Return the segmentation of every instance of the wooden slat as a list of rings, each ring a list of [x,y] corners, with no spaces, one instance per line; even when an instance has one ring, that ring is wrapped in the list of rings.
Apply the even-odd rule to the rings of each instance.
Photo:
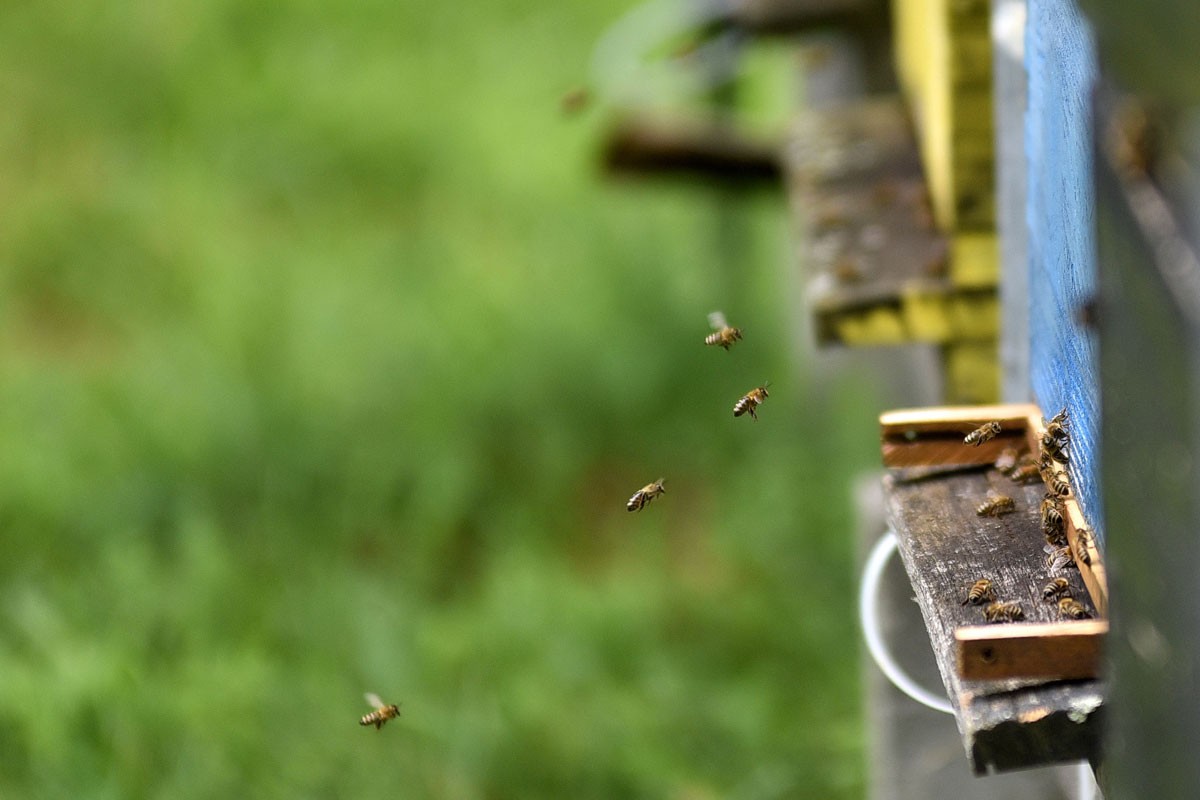
[[[1105,690],[1099,681],[1047,682],[1045,678],[1028,677],[997,680],[972,680],[958,673],[956,629],[983,624],[981,608],[961,604],[971,583],[983,576],[995,582],[1001,599],[1022,603],[1028,622],[1060,624],[1057,608],[1041,599],[1041,589],[1050,576],[1044,558],[1038,510],[1044,487],[1015,485],[995,470],[981,467],[911,480],[893,474],[884,478],[888,515],[928,630],[937,665],[955,710],[969,760],[977,774],[1096,757],[1099,752],[1099,720]],[[998,518],[977,517],[975,507],[986,498],[989,489],[1006,493],[1017,501],[1017,511]],[[1070,581],[1072,592],[1095,614],[1079,572],[1068,568],[1060,573]],[[1025,623],[1012,623],[1002,627],[1032,627]]]
[[[1031,454],[1037,454],[1043,429],[1040,409],[1031,403],[970,406],[948,406],[888,411],[880,416],[881,446],[884,466],[895,468],[922,468],[934,472],[948,468],[988,465],[993,463],[1004,449],[1011,447],[1023,448]],[[1080,537],[1079,530],[1090,529],[1074,496],[1064,499],[1064,517],[1067,539],[1092,602],[1102,615],[1107,615],[1108,603],[1107,578],[1102,555],[1093,537]],[[978,446],[966,446],[962,440],[969,431],[987,421],[1000,421],[1003,431],[993,439]],[[1056,471],[1066,474],[1059,465]],[[1086,551],[1086,557],[1081,556],[1081,549]]]
[[[1005,405],[951,406],[889,411],[880,416],[883,462],[886,467],[911,467],[992,464],[1006,447],[1024,447],[1029,450],[1028,425],[1030,416],[1040,413],[1035,405],[1006,404]],[[965,446],[962,439],[974,428],[992,420],[1001,422],[1003,432],[994,439],[979,446]]]
[[[1109,624],[1101,619],[1038,624],[969,626],[955,630],[957,670],[964,680],[996,680],[1012,678],[1041,678],[1058,680],[1095,678],[1100,675],[1104,639]]]

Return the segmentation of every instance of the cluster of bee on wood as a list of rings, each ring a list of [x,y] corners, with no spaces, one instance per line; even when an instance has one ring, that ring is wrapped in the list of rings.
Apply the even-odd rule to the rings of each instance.
[[[713,331],[702,340],[706,346],[719,347],[727,351],[735,344],[743,339],[742,329],[729,324],[723,312],[715,311],[708,315],[708,322]],[[753,388],[736,401],[733,408],[733,416],[738,417],[748,414],[753,420],[757,421],[757,409],[769,395],[768,389],[769,381],[760,386]],[[626,505],[627,510],[631,512],[640,511],[655,498],[665,493],[664,479],[660,479],[641,488],[631,496]]]
[[[1037,459],[1014,448],[1004,449],[994,463],[995,469],[1019,484],[1039,479],[1048,487],[1040,506],[1040,525],[1046,541],[1047,567],[1052,574],[1067,566],[1076,567],[1066,535],[1066,513],[1064,499],[1072,494],[1069,477],[1065,465],[1069,462],[1070,424],[1068,413],[1065,408],[1048,421],[1043,420],[1044,430],[1039,440],[1039,451]],[[990,578],[978,578],[968,589],[961,605],[980,606],[987,623],[1013,622],[1026,619],[1022,603],[999,599],[996,584]],[[1091,616],[1086,606],[1072,596],[1070,582],[1065,577],[1054,577],[1041,589],[1042,600],[1056,603],[1060,616],[1072,619],[1085,619]],[[998,516],[1014,511],[1017,503],[1010,497],[989,489],[987,499],[975,509],[979,516]],[[993,439],[1003,431],[1000,421],[990,421],[976,428],[964,437],[964,445],[978,446]],[[1076,531],[1078,560],[1089,565],[1090,533],[1081,528]]]

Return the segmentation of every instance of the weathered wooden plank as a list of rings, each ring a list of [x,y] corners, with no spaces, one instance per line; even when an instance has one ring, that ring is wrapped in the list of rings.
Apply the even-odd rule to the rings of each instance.
[[[949,406],[890,411],[880,415],[881,447],[884,465],[895,468],[920,468],[936,472],[956,467],[993,464],[1004,449],[1013,448],[1031,454],[1038,454],[1043,427],[1038,407],[1031,404],[1001,404],[1003,405]],[[1062,499],[1065,532],[1073,556],[1093,603],[1103,616],[1107,614],[1108,600],[1107,580],[1102,554],[1079,505],[1073,495]],[[965,445],[963,439],[969,431],[989,421],[1000,422],[1001,430],[994,438],[976,446]],[[1053,473],[1068,479],[1064,465],[1054,464]],[[1049,488],[1043,483],[1038,483],[1041,492]]]
[[[1027,622],[1008,623],[1013,628],[1027,627],[1029,622],[1061,624],[1057,607],[1041,599],[1042,586],[1052,577],[1066,577],[1072,592],[1092,614],[1097,614],[1080,574],[1070,567],[1052,576],[1045,559],[1038,509],[1045,489],[1040,485],[1017,485],[994,469],[981,467],[911,479],[889,474],[884,481],[889,517],[929,633],[933,651],[956,714],[969,760],[978,773],[1028,767],[1099,755],[1098,713],[1103,701],[1103,686],[1097,681],[1066,683],[1028,677],[991,680],[967,680],[958,674],[955,630],[984,623],[981,607],[962,604],[971,583],[984,576],[994,582],[999,600],[1021,603]],[[989,491],[1013,496],[1017,510],[997,518],[977,516],[976,507],[987,499]]]
[[[1100,675],[1104,639],[1108,631],[1108,622],[1101,620],[1076,621],[1040,624],[959,627],[955,632],[957,670],[964,680],[992,680],[1027,677],[1061,680],[1095,678]]]

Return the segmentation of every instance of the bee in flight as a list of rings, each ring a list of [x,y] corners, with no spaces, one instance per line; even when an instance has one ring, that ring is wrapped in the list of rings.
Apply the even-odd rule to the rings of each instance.
[[[992,421],[986,423],[967,434],[964,438],[964,444],[978,446],[992,439],[1000,433],[1002,429],[1001,425],[999,421]]]
[[[1091,616],[1082,603],[1070,597],[1064,597],[1058,601],[1059,612],[1063,615],[1075,619],[1085,619]]]
[[[1015,511],[1015,501],[1010,497],[1006,495],[1002,495],[989,490],[988,499],[976,508],[977,515],[997,517]]]
[[[720,346],[727,351],[737,341],[742,340],[742,332],[740,328],[729,326],[725,317],[721,311],[714,311],[708,315],[708,322],[715,332],[710,334],[705,338],[704,343],[710,346]]]
[[[399,706],[395,704],[388,705],[384,704],[380,697],[373,693],[364,694],[367,704],[376,709],[360,718],[360,725],[365,726],[374,725],[378,731],[388,720],[398,718],[400,714]]]
[[[769,396],[767,389],[769,381],[761,386],[751,390],[740,399],[737,402],[734,407],[734,416],[738,417],[748,412],[753,419],[756,420],[756,407],[762,403],[764,399]]]
[[[651,500],[665,492],[663,485],[663,479],[661,478],[655,482],[645,486],[636,492],[629,500],[627,504],[627,510],[631,512],[640,510],[648,504]]]
[[[1050,571],[1055,572],[1065,567],[1071,566],[1075,566],[1069,546],[1056,547],[1053,543],[1049,543],[1044,545],[1043,549],[1047,554],[1046,562]]]
[[[1065,578],[1060,577],[1052,580],[1045,585],[1042,590],[1042,596],[1045,601],[1053,601],[1068,595],[1069,589],[1069,581]]]
[[[966,598],[960,605],[966,605],[968,604],[977,605],[995,600],[995,593],[992,582],[988,579],[984,578],[978,580],[973,583],[968,592]]]
[[[1017,621],[1025,618],[1023,610],[1019,603],[1011,602],[993,602],[984,608],[984,615],[987,622],[992,623]]]

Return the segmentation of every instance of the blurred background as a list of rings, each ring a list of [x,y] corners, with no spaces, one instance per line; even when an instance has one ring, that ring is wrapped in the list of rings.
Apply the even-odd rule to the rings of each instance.
[[[133,1],[98,4],[7,2],[0,21],[0,797],[829,798],[862,796],[865,778],[855,616],[851,476],[877,463],[874,384],[809,357],[783,194],[604,178],[596,162],[607,113],[604,99],[565,116],[562,95],[587,82],[591,47],[632,2],[327,3],[232,0],[163,4]],[[766,76],[739,96],[742,117],[786,123],[794,56],[779,43],[747,48],[743,65]],[[746,332],[731,352],[701,346],[714,308]],[[378,732],[358,726],[370,690],[404,713]],[[735,399],[767,379],[772,389],[756,423],[730,415]],[[638,515],[624,509],[630,494],[661,475],[668,491]]]

